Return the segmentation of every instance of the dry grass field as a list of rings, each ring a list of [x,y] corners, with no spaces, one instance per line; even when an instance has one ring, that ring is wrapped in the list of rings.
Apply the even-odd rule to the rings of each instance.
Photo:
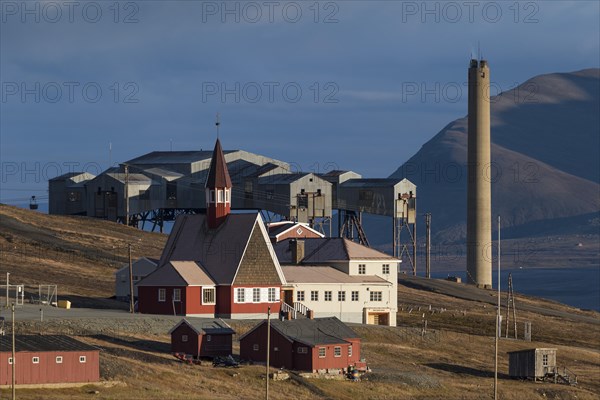
[[[362,338],[362,356],[366,358],[373,372],[360,382],[311,379],[270,382],[270,399],[493,399],[494,344],[493,336],[495,309],[492,305],[399,285],[398,327],[352,325]],[[78,218],[48,216],[0,205],[0,277],[8,270],[14,283],[58,283],[60,293],[105,299],[112,294],[114,270],[127,260],[126,245],[129,240],[135,242],[134,255],[159,256],[166,239],[164,235],[147,233],[103,221]],[[23,399],[264,399],[264,366],[244,365],[237,369],[213,368],[211,364],[192,366],[181,363],[169,354],[169,338],[164,327],[171,322],[152,318],[156,328],[121,330],[118,335],[103,332],[99,324],[111,322],[95,321],[98,330],[78,338],[101,349],[101,383],[77,388],[47,389],[18,389],[17,397]],[[520,334],[523,321],[532,321],[534,342],[506,339],[499,341],[499,398],[509,400],[550,399],[597,400],[600,395],[600,314],[580,310],[553,302],[516,295]],[[532,347],[556,347],[558,366],[564,366],[577,373],[579,385],[573,386],[508,379],[508,358],[505,352]],[[251,321],[230,321],[239,336],[253,325]],[[539,309],[559,312],[561,316],[550,316],[543,312],[521,311],[518,307],[526,304]],[[18,324],[19,332],[35,331],[35,323]],[[428,329],[424,335],[420,332],[425,318]],[[7,397],[7,389],[1,389],[0,398]],[[234,353],[239,349],[234,341]]]

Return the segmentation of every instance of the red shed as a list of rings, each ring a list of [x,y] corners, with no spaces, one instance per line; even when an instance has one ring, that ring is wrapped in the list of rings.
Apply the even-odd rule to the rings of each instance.
[[[194,358],[222,356],[226,356],[232,354],[232,336],[236,332],[226,323],[220,319],[212,319],[192,320],[182,319],[179,323],[172,328],[169,332],[171,336],[171,349],[172,353],[176,353],[190,355]]]
[[[288,320],[284,321],[276,320],[271,320],[270,363],[273,367],[312,372],[326,371],[334,369],[344,369],[360,360],[360,337],[346,325],[334,316],[329,318],[305,319]],[[267,321],[263,321],[240,338],[240,355],[242,359],[261,362],[266,362],[266,355]]]
[[[29,384],[70,383],[96,382],[100,379],[99,366],[99,349],[91,346],[69,337],[61,335],[15,335],[15,381],[16,385]],[[12,378],[12,345],[10,336],[0,336],[0,385],[10,385]]]

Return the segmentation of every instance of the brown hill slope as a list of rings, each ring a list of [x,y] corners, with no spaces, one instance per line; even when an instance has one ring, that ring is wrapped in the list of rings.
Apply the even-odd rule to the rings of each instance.
[[[119,268],[128,261],[127,243],[132,243],[132,253],[134,258],[144,255],[158,258],[166,241],[166,235],[145,232],[114,223],[96,219],[81,217],[52,216],[10,206],[0,205],[0,276],[4,277],[6,272],[10,272],[10,284],[36,285],[41,284],[56,284],[60,294],[73,294],[96,297],[111,297],[114,293],[114,271]]]
[[[591,69],[572,73],[537,76],[512,90],[491,98],[492,128],[492,164],[489,169],[492,182],[492,199],[493,215],[500,214],[503,218],[503,227],[512,227],[513,236],[527,236],[545,233],[552,221],[563,226],[571,226],[571,232],[597,231],[598,227],[593,225],[594,214],[600,210],[599,186],[600,135],[600,69]],[[465,238],[467,172],[466,167],[467,117],[452,122],[422,147],[420,151],[393,173],[392,177],[406,177],[418,185],[419,209],[430,211],[435,215],[437,239],[452,241]]]

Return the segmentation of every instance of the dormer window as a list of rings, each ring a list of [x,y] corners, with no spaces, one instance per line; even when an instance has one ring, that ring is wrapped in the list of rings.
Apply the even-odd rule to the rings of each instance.
[[[224,197],[223,190],[219,190],[217,191],[218,195],[217,198],[219,203],[223,203],[224,201]]]

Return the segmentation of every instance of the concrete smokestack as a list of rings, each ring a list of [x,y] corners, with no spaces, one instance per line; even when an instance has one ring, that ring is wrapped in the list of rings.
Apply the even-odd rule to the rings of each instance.
[[[491,288],[492,284],[491,211],[491,173],[490,140],[490,75],[487,61],[471,59],[468,74],[468,165],[467,202],[467,282],[478,286]]]

